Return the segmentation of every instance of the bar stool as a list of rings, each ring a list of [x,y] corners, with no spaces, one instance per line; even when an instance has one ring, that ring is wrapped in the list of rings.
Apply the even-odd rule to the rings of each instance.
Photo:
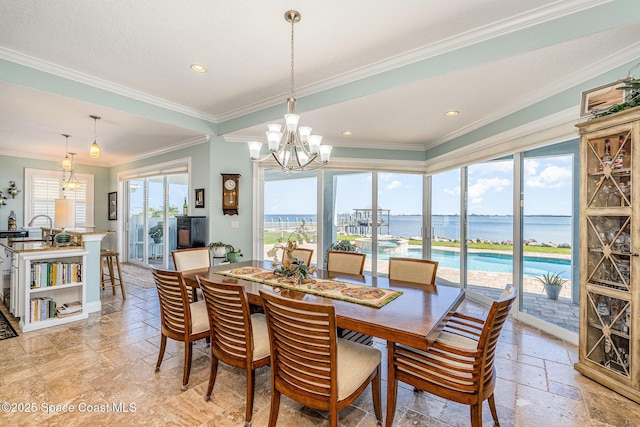
[[[103,290],[108,287],[112,288],[113,294],[114,296],[116,293],[116,287],[120,286],[122,294],[123,300],[126,298],[119,259],[119,253],[114,251],[102,249],[101,252],[101,289]],[[104,265],[106,261],[108,271],[105,275]],[[114,259],[117,269],[117,276],[115,275],[114,266]]]

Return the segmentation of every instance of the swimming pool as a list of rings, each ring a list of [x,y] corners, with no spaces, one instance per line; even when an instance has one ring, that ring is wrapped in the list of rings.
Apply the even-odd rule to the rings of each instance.
[[[513,273],[512,254],[505,254],[481,252],[469,252],[467,255],[467,268],[470,270],[503,273]],[[532,276],[541,276],[549,272],[558,273],[563,279],[570,279],[571,271],[571,264],[570,260],[564,259],[530,256],[525,256],[523,264],[524,274]],[[460,268],[460,256],[459,252],[433,248],[431,260],[438,261],[440,267]],[[418,249],[410,248],[405,256],[411,258],[422,258],[422,250]],[[388,260],[389,256],[382,254],[378,254],[378,260]]]

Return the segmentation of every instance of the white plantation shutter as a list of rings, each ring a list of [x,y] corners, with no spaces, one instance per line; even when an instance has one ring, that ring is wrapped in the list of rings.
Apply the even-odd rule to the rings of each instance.
[[[93,226],[94,222],[93,211],[94,199],[93,195],[94,175],[75,173],[77,179],[84,184],[76,191],[62,190],[61,183],[62,172],[58,171],[31,169],[25,169],[25,217],[24,221],[25,227],[35,215],[47,215],[55,222],[54,212],[55,200],[64,197],[75,201],[75,227]],[[48,220],[44,218],[37,218],[34,222],[33,227],[49,227]]]

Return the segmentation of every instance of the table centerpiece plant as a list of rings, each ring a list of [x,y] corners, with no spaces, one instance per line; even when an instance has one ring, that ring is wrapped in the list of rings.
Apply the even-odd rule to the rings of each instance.
[[[316,268],[312,266],[307,266],[303,261],[291,254],[302,244],[307,240],[307,238],[304,227],[304,219],[302,225],[297,229],[290,233],[286,240],[282,240],[266,252],[268,256],[273,257],[274,261],[271,265],[275,268],[273,272],[275,275],[285,278],[285,283],[289,283],[295,285],[299,285],[305,283],[309,283],[314,280],[308,276],[316,272]],[[278,264],[278,254],[281,249],[283,253],[282,263]]]

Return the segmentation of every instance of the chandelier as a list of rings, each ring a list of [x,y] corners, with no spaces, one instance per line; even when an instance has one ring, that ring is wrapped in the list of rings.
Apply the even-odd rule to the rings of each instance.
[[[284,14],[286,21],[291,24],[291,76],[290,93],[287,103],[287,113],[284,117],[285,121],[285,129],[279,124],[268,124],[266,134],[270,153],[260,160],[260,154],[262,143],[257,141],[248,141],[250,158],[255,161],[263,161],[271,156],[284,172],[296,172],[314,169],[329,162],[332,146],[320,144],[323,138],[319,135],[312,135],[310,126],[298,126],[300,116],[295,113],[296,101],[294,87],[294,24],[301,20],[301,14],[293,9]]]
[[[63,172],[61,186],[66,190],[77,190],[82,186],[82,182],[77,180],[75,173],[76,166],[73,162],[73,159],[76,153],[68,152],[68,138],[71,136],[67,134],[62,134],[66,139],[66,146],[65,157],[62,162],[62,166]],[[66,177],[67,172],[69,172],[69,178]]]

